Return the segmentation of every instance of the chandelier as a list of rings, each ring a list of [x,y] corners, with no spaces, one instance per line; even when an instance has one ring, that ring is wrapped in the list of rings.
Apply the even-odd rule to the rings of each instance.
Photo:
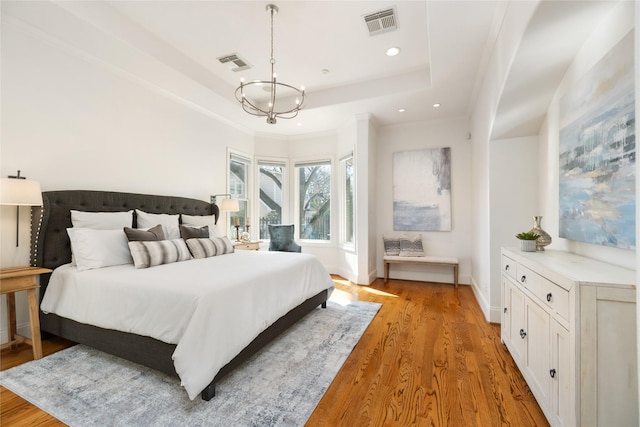
[[[270,59],[271,69],[271,80],[256,80],[245,83],[243,78],[241,79],[240,86],[236,89],[235,94],[236,99],[240,102],[244,111],[255,116],[266,117],[267,124],[276,124],[278,117],[285,119],[291,119],[297,116],[305,101],[305,95],[304,86],[299,89],[293,86],[280,82],[276,80],[276,74],[274,69],[275,61],[273,53],[273,20],[274,14],[278,13],[278,7],[273,4],[267,4],[266,9],[267,13],[270,13],[271,21],[271,55]],[[245,93],[245,89],[254,85],[262,88],[270,93],[269,97],[269,101],[266,109],[261,108],[258,104],[249,100]],[[295,104],[290,105],[291,108],[282,110],[276,110],[276,93],[278,89],[289,91],[290,93],[291,89],[296,97]]]

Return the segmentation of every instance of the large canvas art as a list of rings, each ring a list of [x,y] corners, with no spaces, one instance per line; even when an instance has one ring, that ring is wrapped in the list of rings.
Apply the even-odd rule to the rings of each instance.
[[[393,162],[393,212],[394,230],[403,231],[451,231],[451,203],[450,199],[451,183],[451,157],[450,148],[441,148],[394,153]]]
[[[635,248],[635,177],[636,169],[633,31],[627,35],[580,80],[560,101],[559,184],[559,237],[607,246],[631,249]]]

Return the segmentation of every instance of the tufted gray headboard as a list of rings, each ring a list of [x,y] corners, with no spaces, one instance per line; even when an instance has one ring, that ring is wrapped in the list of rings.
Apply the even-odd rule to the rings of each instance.
[[[66,229],[72,227],[70,210],[75,210],[97,212],[114,212],[138,209],[151,213],[199,215],[215,215],[216,223],[219,216],[219,209],[217,205],[194,199],[179,197],[100,191],[78,190],[55,191],[43,192],[43,206],[32,208],[31,265],[53,269],[71,261],[71,251],[70,242]],[[134,228],[136,219],[134,214]]]

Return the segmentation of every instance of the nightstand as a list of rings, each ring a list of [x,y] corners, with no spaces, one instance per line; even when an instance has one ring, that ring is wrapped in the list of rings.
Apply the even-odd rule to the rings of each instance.
[[[1,349],[12,347],[23,342],[32,346],[33,352],[34,360],[42,358],[42,350],[40,334],[39,313],[38,297],[36,291],[40,287],[36,282],[36,276],[53,271],[45,268],[22,266],[18,267],[4,268],[0,269],[0,294],[6,294],[9,331],[9,342],[0,346]],[[31,339],[18,335],[17,331],[15,301],[15,293],[20,291],[26,291],[28,298],[29,312],[31,331]]]
[[[235,250],[259,250],[259,244],[263,241],[258,241],[238,242],[234,242],[234,246]]]

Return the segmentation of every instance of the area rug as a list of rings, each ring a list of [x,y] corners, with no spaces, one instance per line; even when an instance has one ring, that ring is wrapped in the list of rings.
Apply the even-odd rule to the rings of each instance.
[[[325,309],[316,309],[239,367],[220,380],[216,386],[216,396],[208,402],[198,398],[191,402],[177,379],[147,368],[81,345],[74,346],[39,360],[30,362],[0,373],[0,384],[70,426],[303,426],[348,356],[379,309],[379,304],[356,301],[330,301]]]

